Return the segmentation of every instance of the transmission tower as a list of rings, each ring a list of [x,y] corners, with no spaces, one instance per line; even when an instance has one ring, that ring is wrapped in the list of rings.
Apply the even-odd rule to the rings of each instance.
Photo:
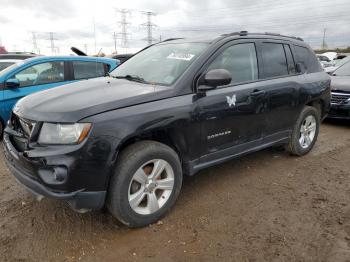
[[[130,15],[130,10],[128,9],[117,9],[118,14],[119,12],[120,18],[120,19],[118,23],[121,27],[121,29],[120,33],[117,34],[120,35],[121,39],[121,46],[126,49],[127,48],[128,48],[129,41],[128,43],[128,36],[131,34],[127,32],[128,27],[130,24],[131,23],[127,22],[127,16]]]
[[[54,54],[58,54],[59,52],[59,51],[58,47],[55,46],[55,42],[54,41],[59,39],[54,38],[54,34],[56,33],[52,32],[49,32],[49,39],[48,39],[50,42],[51,53]]]
[[[115,32],[113,33],[114,47],[114,52],[117,53],[117,33]]]
[[[323,38],[321,49],[324,50],[328,48],[328,47],[325,40],[326,38],[326,27],[325,29],[324,27]]]
[[[35,53],[41,54],[40,53],[40,49],[38,48],[37,41],[36,32],[32,32],[32,38],[33,50],[31,50]]]
[[[150,46],[153,42],[153,41],[157,41],[157,40],[153,38],[152,33],[154,27],[156,27],[157,26],[153,23],[152,22],[152,17],[156,15],[154,12],[147,11],[142,11],[141,13],[147,16],[147,21],[140,25],[146,27],[147,33],[147,37],[145,38]]]

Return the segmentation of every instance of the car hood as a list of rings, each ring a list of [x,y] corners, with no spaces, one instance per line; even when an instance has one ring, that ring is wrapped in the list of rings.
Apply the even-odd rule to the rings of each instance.
[[[76,122],[86,117],[103,112],[164,98],[170,96],[172,88],[133,82],[122,79],[116,79],[109,77],[103,77],[94,79],[80,81],[51,89],[35,93],[25,97],[18,102],[13,110],[15,114],[27,119],[36,121],[57,122]]]
[[[331,76],[331,82],[332,90],[335,91],[341,91],[350,92],[350,76]]]

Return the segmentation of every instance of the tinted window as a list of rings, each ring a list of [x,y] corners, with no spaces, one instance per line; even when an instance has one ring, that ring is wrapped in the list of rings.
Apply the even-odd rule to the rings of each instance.
[[[214,69],[225,69],[231,73],[232,79],[231,83],[235,84],[244,82],[251,81],[258,79],[258,72],[256,52],[255,45],[252,43],[247,43],[245,44],[240,44],[234,45],[229,47],[220,54],[212,63],[209,67],[207,71]]]
[[[296,73],[295,69],[295,65],[292,53],[289,45],[284,45],[285,52],[287,59],[288,68],[289,74],[294,74]]]
[[[20,87],[21,87],[46,84],[64,81],[64,62],[48,62],[39,64],[29,67],[18,73],[13,77],[18,79],[20,83]]]
[[[105,75],[105,67],[103,63],[94,62],[74,61],[73,62],[73,67],[75,79],[86,79],[91,78],[100,77]]]
[[[315,54],[308,49],[309,48],[299,46],[295,46],[294,49],[295,49],[296,57],[296,62],[301,64],[305,71],[309,73],[312,73],[322,71],[322,69],[318,59],[317,59]]]
[[[275,77],[288,75],[288,71],[287,62],[284,50],[283,45],[278,43],[263,43],[262,45],[262,49],[261,49],[264,68],[263,69],[265,78]]]

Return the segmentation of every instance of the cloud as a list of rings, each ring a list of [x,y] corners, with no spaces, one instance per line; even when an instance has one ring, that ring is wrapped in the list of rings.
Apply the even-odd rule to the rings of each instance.
[[[146,45],[147,28],[140,25],[145,23],[148,18],[139,11],[152,11],[157,15],[152,17],[152,22],[156,25],[152,31],[154,39],[177,37],[204,37],[213,38],[224,33],[243,30],[247,30],[251,32],[272,32],[303,37],[309,43],[314,47],[319,47],[322,41],[324,27],[327,29],[326,42],[330,47],[347,46],[350,42],[350,17],[347,12],[350,6],[349,0],[335,0],[331,1],[319,0],[296,0],[292,1],[286,0],[275,1],[271,0],[215,0],[116,0],[54,0],[0,0],[2,12],[0,20],[0,36],[4,44],[12,48],[31,50],[31,31],[37,32],[38,43],[43,52],[49,53],[48,32],[55,32],[56,43],[63,54],[72,45],[86,46],[93,53],[95,48],[93,19],[95,21],[96,43],[96,50],[103,48],[105,53],[114,50],[113,32],[118,33],[117,42],[118,48],[121,49],[121,14],[116,12],[116,8],[126,8],[131,10],[127,17],[127,35],[130,48],[140,48]]]

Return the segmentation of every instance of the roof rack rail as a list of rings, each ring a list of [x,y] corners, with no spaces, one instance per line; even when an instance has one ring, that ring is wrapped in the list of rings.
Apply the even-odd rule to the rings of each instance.
[[[176,40],[183,39],[185,38],[170,38],[166,39],[160,42],[166,42]]]
[[[247,31],[242,31],[238,32],[234,32],[221,35],[224,37],[237,35],[241,36],[254,35],[263,35],[278,36],[282,37],[296,39],[296,40],[305,41],[302,38],[298,37],[282,35],[277,33],[272,33],[268,32],[262,33],[250,33]]]

